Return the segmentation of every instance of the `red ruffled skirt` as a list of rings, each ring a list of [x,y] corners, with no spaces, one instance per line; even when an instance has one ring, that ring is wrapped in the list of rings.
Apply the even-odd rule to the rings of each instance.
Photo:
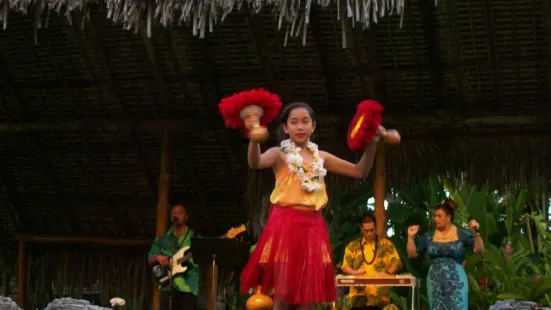
[[[271,213],[258,243],[241,275],[241,292],[246,293],[260,285],[263,293],[274,292],[274,301],[291,305],[312,304],[332,302],[336,300],[335,276],[331,254],[328,232],[321,211],[309,211],[273,206]]]

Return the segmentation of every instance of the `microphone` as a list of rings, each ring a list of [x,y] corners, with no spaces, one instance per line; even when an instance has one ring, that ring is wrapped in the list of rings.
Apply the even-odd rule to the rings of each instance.
[[[172,223],[178,222],[177,221],[178,219],[176,217],[172,217],[171,219]]]

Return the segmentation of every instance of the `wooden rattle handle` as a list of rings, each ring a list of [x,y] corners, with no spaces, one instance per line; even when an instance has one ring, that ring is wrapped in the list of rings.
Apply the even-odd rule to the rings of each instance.
[[[381,131],[381,135],[384,141],[389,144],[395,145],[400,143],[401,139],[401,137],[398,131],[393,129],[386,130],[382,126],[380,127]]]
[[[260,119],[263,115],[263,111],[261,107],[253,105],[248,106],[241,111],[241,117],[245,124],[245,126],[249,132],[249,138],[253,141],[258,142],[262,142],[268,140],[268,132],[266,128],[260,125]]]

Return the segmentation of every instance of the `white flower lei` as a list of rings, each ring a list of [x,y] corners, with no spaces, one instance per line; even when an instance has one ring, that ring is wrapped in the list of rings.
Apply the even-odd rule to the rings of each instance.
[[[298,178],[301,182],[302,189],[308,192],[316,191],[321,189],[323,184],[323,177],[326,175],[327,171],[324,167],[324,160],[320,157],[318,147],[315,143],[308,141],[306,148],[313,154],[313,161],[311,167],[311,173],[308,177],[308,169],[305,168],[303,164],[303,158],[300,153],[301,148],[289,139],[288,139],[281,142],[280,148],[286,155],[286,160],[289,170],[295,173]]]

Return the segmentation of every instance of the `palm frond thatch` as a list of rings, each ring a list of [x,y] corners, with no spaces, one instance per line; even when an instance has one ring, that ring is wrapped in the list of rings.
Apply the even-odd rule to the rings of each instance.
[[[307,27],[310,21],[310,10],[313,5],[319,5],[325,8],[332,5],[337,7],[337,14],[336,18],[341,20],[348,19],[355,23],[360,23],[364,29],[388,15],[397,14],[403,16],[406,0],[353,0],[349,1],[331,0],[308,1],[304,2],[280,0],[274,1],[266,1],[220,0],[216,1],[200,0],[175,0],[153,1],[146,2],[137,0],[128,1],[104,0],[99,3],[104,8],[107,18],[120,25],[127,30],[134,29],[137,33],[144,24],[148,35],[151,38],[153,24],[158,23],[166,27],[178,24],[186,24],[191,27],[194,35],[203,39],[207,31],[212,32],[216,24],[222,23],[229,13],[235,10],[240,10],[244,4],[256,13],[265,8],[271,9],[278,22],[278,29],[285,28],[286,36],[301,37],[304,45],[306,43]],[[73,13],[82,14],[85,19],[89,19],[89,10],[99,2],[95,0],[41,0],[37,1],[25,0],[0,0],[0,21],[6,29],[8,18],[8,11],[12,9],[26,14],[34,10],[35,22],[35,28],[42,28],[47,26],[47,19],[51,12],[64,15],[70,24],[73,20]],[[343,33],[345,25],[343,21]]]
[[[484,137],[464,139],[433,139],[409,141],[405,141],[398,147],[389,151],[387,162],[387,175],[391,188],[402,188],[411,184],[420,183],[430,177],[439,176],[458,179],[470,184],[487,185],[499,189],[521,186],[528,186],[532,188],[546,188],[549,178],[547,163],[551,161],[551,139],[544,137],[508,136],[510,137]]]

